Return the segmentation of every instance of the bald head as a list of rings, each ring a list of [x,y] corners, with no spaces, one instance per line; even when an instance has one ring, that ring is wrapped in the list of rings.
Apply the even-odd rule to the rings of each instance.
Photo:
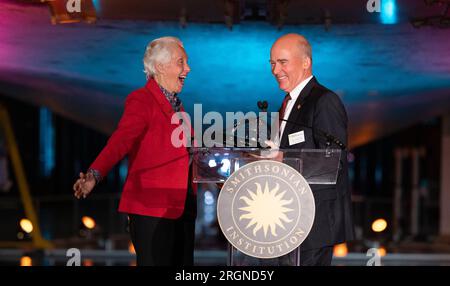
[[[276,40],[272,47],[272,49],[275,47],[280,48],[278,47],[292,49],[293,52],[298,52],[298,55],[303,57],[304,56],[308,57],[311,61],[312,63],[312,50],[311,46],[308,41],[304,36],[298,34],[292,33],[291,34],[287,34],[282,36]]]
[[[287,92],[291,92],[295,87],[308,77],[312,75],[312,50],[308,41],[301,35],[291,33],[293,34],[287,34],[277,39],[271,49],[271,58],[270,60],[273,74],[278,82],[281,89]]]

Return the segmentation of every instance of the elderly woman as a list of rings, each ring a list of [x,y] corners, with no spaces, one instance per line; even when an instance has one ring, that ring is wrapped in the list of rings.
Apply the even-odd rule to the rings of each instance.
[[[143,61],[148,81],[145,86],[131,93],[126,99],[124,113],[116,129],[101,152],[85,174],[81,173],[73,188],[77,198],[85,198],[117,162],[128,155],[128,174],[120,201],[119,212],[128,213],[131,238],[136,251],[138,265],[192,265],[196,208],[195,192],[189,187],[189,159],[186,147],[174,147],[171,141],[171,134],[179,125],[171,123],[172,114],[183,109],[177,94],[182,90],[186,76],[190,71],[187,61],[187,55],[180,40],[173,37],[163,37],[150,42],[146,49]]]

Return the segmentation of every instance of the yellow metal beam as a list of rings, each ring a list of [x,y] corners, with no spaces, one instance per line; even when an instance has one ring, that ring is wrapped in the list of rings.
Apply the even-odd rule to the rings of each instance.
[[[40,229],[39,221],[35,211],[26,177],[15,137],[8,113],[5,107],[0,102],[0,123],[6,138],[6,144],[17,182],[26,217],[33,223],[33,229],[31,236],[33,241],[33,245],[35,248],[44,249],[53,247],[51,243],[43,238]]]
[[[14,248],[31,249],[35,248],[35,243],[32,241],[0,241],[0,248]]]

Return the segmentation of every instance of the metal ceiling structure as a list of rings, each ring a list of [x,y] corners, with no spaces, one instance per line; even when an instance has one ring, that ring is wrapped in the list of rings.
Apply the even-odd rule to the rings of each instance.
[[[271,74],[268,62],[271,43],[283,33],[294,32],[305,35],[312,44],[314,61],[313,72],[321,83],[336,91],[342,98],[347,108],[350,120],[350,146],[355,147],[390,134],[405,127],[448,113],[450,109],[450,30],[427,25],[416,30],[409,22],[413,18],[440,14],[447,0],[430,6],[423,1],[396,1],[397,18],[392,25],[380,24],[382,13],[367,13],[365,1],[289,1],[288,12],[281,30],[267,18],[268,9],[251,7],[267,7],[268,1],[245,1],[245,5],[239,4],[241,11],[231,30],[224,23],[224,1],[127,1],[93,1],[99,15],[96,24],[80,24],[51,25],[47,5],[14,1],[0,1],[0,94],[49,107],[52,111],[105,133],[111,132],[115,127],[122,111],[124,99],[128,93],[144,84],[145,80],[142,64],[142,57],[146,44],[154,38],[167,35],[179,36],[184,42],[192,69],[181,96],[188,111],[193,112],[193,103],[203,103],[203,111],[257,111],[256,101],[263,100],[269,101],[269,111],[277,110],[284,95],[278,88]],[[180,27],[179,9],[186,5],[186,28]]]

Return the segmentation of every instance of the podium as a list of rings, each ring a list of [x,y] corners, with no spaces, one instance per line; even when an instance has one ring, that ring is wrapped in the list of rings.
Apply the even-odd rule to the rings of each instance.
[[[315,207],[313,190],[319,185],[331,185],[336,184],[340,163],[341,149],[287,149],[271,150],[255,148],[215,148],[192,148],[193,170],[193,183],[213,183],[223,185],[219,195],[217,210],[219,224],[221,229],[228,241],[228,249],[227,262],[228,266],[300,266],[300,245],[306,238],[311,229],[314,219]]]

